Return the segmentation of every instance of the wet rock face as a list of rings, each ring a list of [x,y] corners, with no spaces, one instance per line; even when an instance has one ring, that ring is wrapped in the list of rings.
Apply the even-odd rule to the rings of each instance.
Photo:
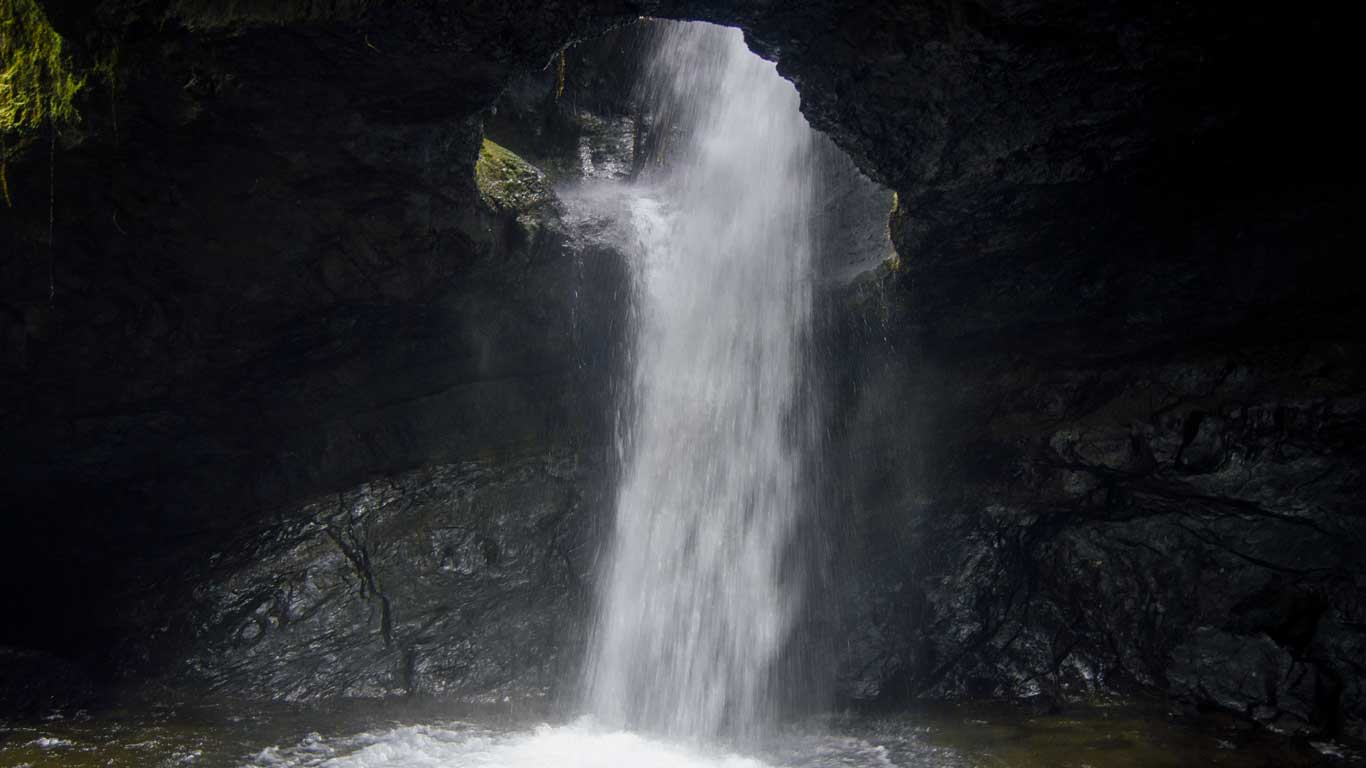
[[[994,364],[897,347],[877,320],[882,308],[873,300],[854,313],[869,319],[847,337],[860,368],[848,382],[841,471],[858,559],[846,564],[859,610],[842,686],[850,696],[898,700],[911,696],[1041,696],[1056,702],[1106,692],[1166,691],[1179,706],[1229,709],[1281,731],[1364,733],[1359,663],[1351,660],[1363,640],[1359,618],[1366,580],[1362,556],[1366,525],[1357,511],[1362,485],[1362,346],[1344,344],[1264,345],[1064,366],[1022,356]]]
[[[577,253],[568,245],[553,200],[539,198],[522,211],[482,197],[475,180],[483,111],[522,55],[508,50],[506,61],[385,35],[383,23],[358,37],[312,22],[296,27],[132,29],[121,45],[122,79],[112,92],[92,81],[82,125],[62,133],[51,156],[33,149],[10,160],[6,171],[14,207],[0,216],[0,394],[0,478],[7,489],[0,517],[0,575],[17,602],[0,641],[94,660],[96,669],[148,671],[150,665],[123,660],[123,641],[140,647],[166,620],[128,610],[264,519],[286,518],[308,499],[412,468],[520,451],[595,450],[611,414],[610,381],[624,303],[624,265],[610,252]],[[49,177],[55,181],[52,249],[48,249]],[[427,91],[404,93],[414,71],[426,73]],[[137,653],[163,664],[172,654],[161,648]],[[94,13],[77,21],[98,25],[108,18]],[[49,264],[56,281],[54,299],[48,301]]]
[[[491,457],[485,461],[437,466],[375,481],[308,504],[285,520],[225,547],[192,579],[183,600],[192,607],[183,614],[191,652],[170,668],[166,682],[174,688],[202,686],[219,695],[297,701],[325,698],[405,695],[546,696],[572,677],[583,635],[594,512],[602,502],[601,470],[564,451],[543,456]]]

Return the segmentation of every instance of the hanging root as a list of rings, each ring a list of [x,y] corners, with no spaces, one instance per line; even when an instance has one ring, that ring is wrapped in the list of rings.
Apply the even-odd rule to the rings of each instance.
[[[50,146],[49,165],[49,219],[48,226],[49,278],[49,305],[55,304],[55,252],[54,247],[55,225],[55,162],[56,140],[57,134],[55,125],[49,119]]]
[[[565,88],[566,72],[566,57],[565,50],[561,49],[559,54],[557,66],[557,81],[555,98],[557,102],[562,95]]]

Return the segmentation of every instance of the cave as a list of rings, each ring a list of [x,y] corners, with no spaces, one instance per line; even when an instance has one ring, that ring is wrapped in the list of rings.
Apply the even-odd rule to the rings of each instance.
[[[1366,561],[1363,288],[1354,271],[1354,217],[1365,159],[1350,112],[1351,18],[1332,8],[979,0],[921,2],[283,2],[6,0],[0,7],[0,580],[0,765],[112,764],[311,765],[309,743],[348,766],[381,723],[419,730],[456,718],[499,723],[482,740],[552,723],[532,766],[595,747],[578,731],[598,638],[617,509],[637,472],[623,424],[651,408],[640,392],[640,272],[611,220],[573,197],[585,184],[639,189],[667,158],[684,157],[686,105],[645,110],[642,93],[667,30],[705,25],[792,93],[813,188],[800,216],[810,260],[794,283],[810,301],[795,339],[805,350],[786,361],[804,386],[762,393],[786,409],[761,424],[787,439],[805,417],[814,427],[771,471],[794,475],[806,514],[770,554],[773,580],[808,596],[783,619],[758,688],[776,728],[833,734],[867,753],[828,753],[829,765],[1346,765],[1366,760]],[[827,765],[739,732],[741,704],[726,699],[710,718],[742,765]],[[657,450],[691,450],[716,472],[715,434],[690,444],[674,426]],[[691,562],[705,559],[700,530],[676,548]],[[776,605],[772,597],[731,606],[732,620]],[[651,764],[655,753],[625,751],[618,764]],[[666,380],[691,380],[681,352]],[[714,216],[753,210],[743,194]],[[490,766],[456,750],[447,764]]]

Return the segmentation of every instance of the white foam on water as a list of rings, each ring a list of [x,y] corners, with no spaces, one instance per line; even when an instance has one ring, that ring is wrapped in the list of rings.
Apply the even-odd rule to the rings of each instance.
[[[633,733],[600,728],[587,721],[563,726],[542,725],[529,732],[497,734],[467,726],[416,725],[366,733],[329,742],[313,736],[294,748],[273,747],[259,753],[245,768],[621,768],[628,766],[643,768],[770,768],[765,762],[724,752],[708,752],[652,739]]]

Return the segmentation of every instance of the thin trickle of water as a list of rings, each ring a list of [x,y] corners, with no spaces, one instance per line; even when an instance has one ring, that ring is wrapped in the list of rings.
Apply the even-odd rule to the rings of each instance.
[[[624,194],[637,243],[634,346],[615,525],[604,571],[587,676],[588,707],[601,722],[687,738],[753,735],[769,711],[775,662],[790,633],[801,596],[792,564],[785,562],[803,506],[800,453],[802,367],[811,324],[812,132],[799,112],[798,94],[770,63],[749,52],[739,31],[710,25],[670,23],[664,26],[648,67],[642,94],[652,110],[663,161]]]

